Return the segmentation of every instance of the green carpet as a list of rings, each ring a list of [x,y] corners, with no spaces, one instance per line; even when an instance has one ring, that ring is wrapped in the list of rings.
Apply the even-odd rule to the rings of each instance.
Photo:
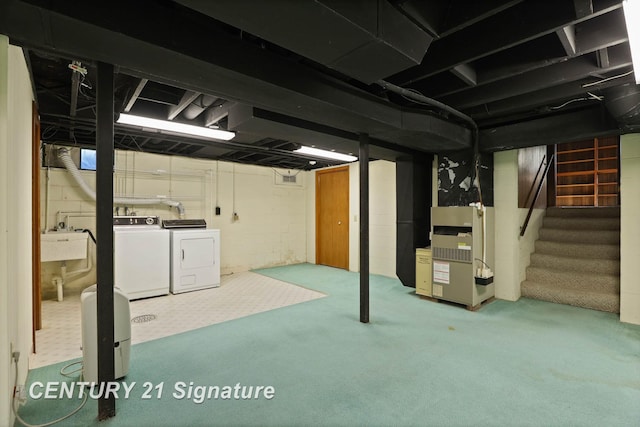
[[[473,313],[454,305],[424,301],[394,279],[371,275],[371,324],[358,323],[359,274],[321,266],[303,264],[260,270],[256,272],[327,293],[327,297],[132,346],[131,369],[126,382],[137,382],[131,397],[117,401],[117,417],[101,423],[96,422],[97,402],[92,400],[79,413],[60,425],[143,426],[251,425],[258,426],[522,426],[635,426],[640,424],[640,327],[619,323],[617,315],[526,299],[516,302],[496,301]],[[272,385],[277,392],[272,400],[208,400],[201,404],[171,396],[175,382],[192,381],[198,385]],[[77,400],[30,400],[19,413],[31,423],[43,422],[72,410]],[[59,381],[60,364],[30,371],[28,381]],[[145,381],[164,385],[163,398],[140,399]]]

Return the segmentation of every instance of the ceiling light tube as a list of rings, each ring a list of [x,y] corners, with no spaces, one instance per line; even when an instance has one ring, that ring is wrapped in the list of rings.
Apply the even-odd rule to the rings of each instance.
[[[315,148],[306,146],[303,146],[293,152],[305,154],[317,157],[327,158],[331,159],[344,161],[349,162],[356,161],[357,157],[340,153]]]
[[[139,116],[129,114],[121,113],[116,123],[138,126],[145,128],[149,128],[189,135],[198,136],[206,138],[222,140],[230,140],[235,137],[235,132],[226,131],[218,129],[213,129],[170,121],[161,120]]]
[[[631,53],[634,72],[636,83],[640,85],[640,2],[637,0],[623,0],[623,6],[625,19]]]

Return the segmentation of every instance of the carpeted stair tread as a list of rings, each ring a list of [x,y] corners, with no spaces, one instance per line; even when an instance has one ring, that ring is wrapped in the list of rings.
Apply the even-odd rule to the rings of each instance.
[[[574,230],[579,229],[610,230],[620,230],[620,217],[566,217],[562,216],[550,217],[545,216],[543,220],[543,228]]]
[[[561,256],[570,256],[582,258],[620,259],[620,248],[618,244],[606,244],[608,245],[596,244],[562,243],[564,242],[539,240],[535,242],[535,252],[537,253]]]
[[[620,272],[620,263],[619,259],[589,258],[579,258],[572,256],[564,256],[541,253],[532,253],[530,267],[544,268],[569,272],[573,271],[583,273],[594,273],[619,276]]]
[[[620,240],[620,234],[619,230],[596,230],[592,229],[578,230],[573,230],[549,228],[541,228],[539,231],[539,240],[555,241],[571,243],[611,244],[619,244]]]
[[[593,273],[583,273],[572,271],[566,271],[543,268],[532,267],[528,267],[526,271],[526,279],[534,282],[548,284],[565,289],[580,289],[596,291],[600,291],[604,293],[619,293],[620,285],[620,280],[619,275],[612,275]]]
[[[526,280],[521,283],[522,296],[535,299],[616,313],[620,312],[620,207],[595,208],[591,207],[569,208],[560,208],[548,208],[535,245],[535,251],[531,256],[531,262],[526,271]]]
[[[600,207],[596,208],[592,207],[554,207],[546,209],[546,217],[568,217],[577,218],[575,217],[589,218],[620,217],[620,207]]]
[[[619,313],[620,309],[620,296],[615,294],[584,290],[559,288],[552,285],[527,280],[522,283],[521,291],[523,297],[557,303],[570,305],[613,313]]]

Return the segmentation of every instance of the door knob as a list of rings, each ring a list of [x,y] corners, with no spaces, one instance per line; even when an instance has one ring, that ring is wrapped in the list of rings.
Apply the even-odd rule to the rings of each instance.
[[[338,221],[338,225],[341,225],[343,223],[340,221]]]

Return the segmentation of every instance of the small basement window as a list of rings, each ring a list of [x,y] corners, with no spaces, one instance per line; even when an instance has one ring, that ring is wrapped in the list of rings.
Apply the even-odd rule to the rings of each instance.
[[[96,170],[96,151],[92,149],[80,149],[80,169],[85,170]]]

